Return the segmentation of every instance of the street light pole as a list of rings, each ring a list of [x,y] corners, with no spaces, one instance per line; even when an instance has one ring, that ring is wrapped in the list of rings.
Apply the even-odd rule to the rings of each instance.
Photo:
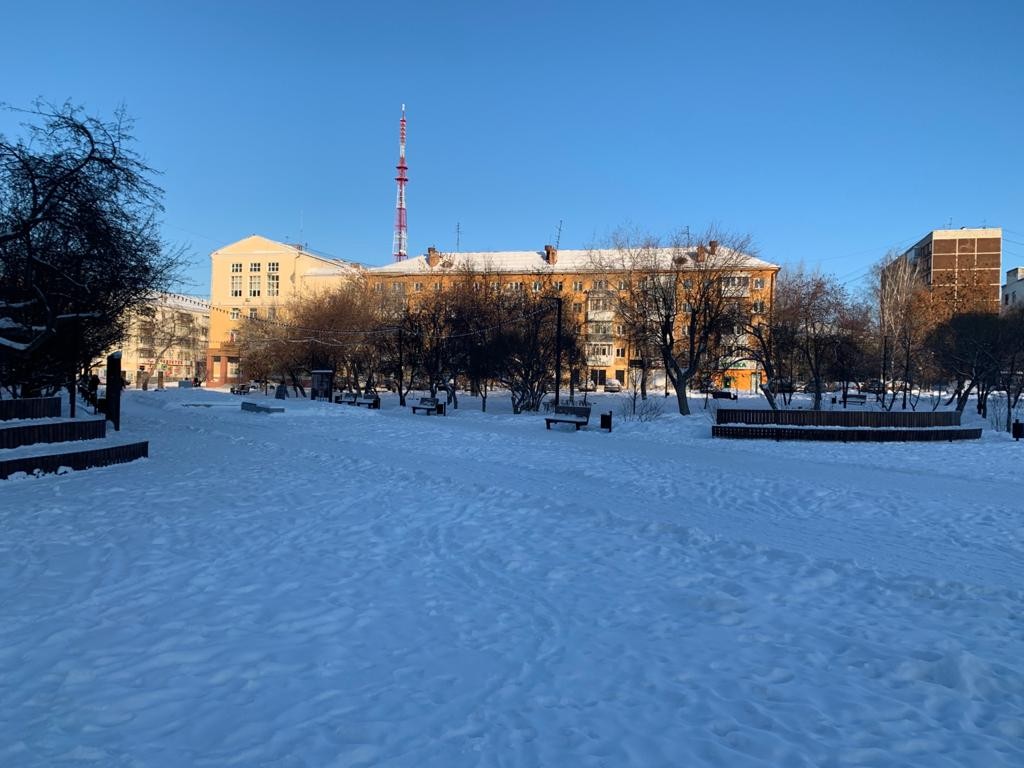
[[[554,297],[557,307],[556,324],[557,328],[556,333],[556,379],[555,406],[559,406],[560,400],[561,366],[562,358],[562,309],[563,299],[560,297]]]

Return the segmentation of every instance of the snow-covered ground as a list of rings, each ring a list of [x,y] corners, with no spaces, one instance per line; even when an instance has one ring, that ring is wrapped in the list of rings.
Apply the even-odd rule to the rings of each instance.
[[[387,395],[381,412],[288,399],[284,415],[242,414],[237,396],[199,390],[126,393],[123,437],[151,440],[151,459],[87,472],[0,482],[0,766],[201,766],[1024,766],[1024,446],[994,432],[968,443],[859,445],[713,441],[707,416],[622,422],[615,396],[597,394],[591,430],[545,429],[539,415],[511,416],[506,398],[492,397],[487,415],[471,397],[446,417],[413,416]],[[597,430],[597,412],[616,410],[615,432]]]

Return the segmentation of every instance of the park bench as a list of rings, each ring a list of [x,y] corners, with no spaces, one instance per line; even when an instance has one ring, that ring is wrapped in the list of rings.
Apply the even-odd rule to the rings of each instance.
[[[573,424],[577,431],[583,426],[588,424],[591,411],[591,406],[565,406],[559,405],[553,409],[553,415],[544,417],[546,424],[546,429],[550,429],[552,423],[564,423]]]
[[[254,402],[246,401],[241,402],[241,410],[244,411],[259,413],[282,413],[286,411],[283,406],[272,406]]]
[[[334,401],[337,404],[356,405],[357,394],[353,392],[345,392],[345,393],[335,396]]]
[[[724,399],[737,400],[738,398],[737,394],[726,390],[712,390],[711,395],[712,399]]]
[[[866,404],[867,400],[867,393],[847,393],[846,398],[846,403],[854,403],[862,405]]]
[[[248,394],[250,390],[250,386],[247,384],[239,384],[241,385],[232,386],[230,389],[230,393],[234,395],[243,395]]]
[[[412,412],[415,414],[418,410],[422,410],[429,415],[438,413],[438,402],[437,398],[427,397],[421,397],[416,405],[411,405]]]
[[[370,409],[380,409],[380,398],[375,394],[373,395],[363,395],[358,397],[350,404],[358,406],[364,406]]]

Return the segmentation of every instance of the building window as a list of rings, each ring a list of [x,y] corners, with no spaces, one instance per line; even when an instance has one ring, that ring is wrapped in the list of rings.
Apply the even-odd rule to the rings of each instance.
[[[268,273],[279,273],[279,262],[268,262]]]
[[[532,286],[532,290],[534,293],[538,293],[542,290],[542,285],[540,281],[533,281]]]
[[[259,275],[250,276],[249,285],[249,297],[259,297],[261,293],[261,279]]]
[[[575,280],[577,281],[573,281],[572,288],[573,290],[578,292],[583,290],[583,281],[579,280]]]
[[[231,297],[242,297],[242,276],[231,276]]]
[[[592,290],[605,290],[607,285],[605,280],[595,280],[592,284]]]
[[[589,300],[589,310],[593,312],[596,311],[608,311],[613,309],[612,299],[606,297],[591,297]]]
[[[250,273],[259,273],[261,270],[261,262],[251,262],[250,265]]]
[[[249,308],[249,319],[254,320],[258,319],[258,308]]]
[[[434,285],[434,291],[437,293],[441,292],[442,286],[441,282],[435,282]]]
[[[232,308],[230,311],[230,320],[238,320],[240,317],[240,312],[239,308]]]
[[[763,289],[765,284],[764,278],[753,278],[753,288],[759,290]]]
[[[231,273],[242,273],[242,263],[231,263]]]
[[[553,286],[556,291],[561,292],[564,290],[564,285],[563,281],[557,281],[553,283]]]
[[[211,376],[214,378],[218,378],[220,373],[221,356],[212,356],[211,361]]]
[[[752,302],[752,312],[756,314],[762,314],[765,312],[766,304],[763,300],[759,300]]]
[[[414,283],[414,291],[417,292],[421,292],[423,289],[423,283],[421,282],[418,282]]]
[[[277,307],[270,307],[267,312],[267,316],[268,320],[272,321],[276,321],[277,317]]]
[[[626,352],[624,347],[615,347],[615,358],[625,358]]]
[[[267,278],[267,294],[271,297],[275,297],[279,295],[280,276],[277,274],[269,274]]]
[[[683,287],[685,290],[689,290],[693,288],[693,283],[692,279],[684,279],[683,282]]]
[[[582,313],[583,306],[581,302],[574,302],[572,306],[573,312],[578,313]]]
[[[394,283],[392,290],[394,294],[399,294],[404,293],[404,283]]]
[[[384,284],[379,282],[378,282],[374,284],[374,290],[377,292],[383,292],[384,290]]]
[[[616,335],[622,336],[625,335],[625,325],[621,323],[614,325]]]
[[[619,280],[618,285],[618,290],[623,291],[627,290],[629,286],[627,281],[623,279],[624,280]]]
[[[228,365],[228,369],[227,373],[229,377],[237,377],[239,373],[239,357],[228,357],[227,360]]]
[[[523,283],[519,281],[515,281],[510,283],[508,287],[510,291],[515,292],[522,292],[523,288]]]

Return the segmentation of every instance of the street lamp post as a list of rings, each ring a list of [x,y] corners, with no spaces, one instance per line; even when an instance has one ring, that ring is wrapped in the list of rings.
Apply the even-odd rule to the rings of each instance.
[[[556,369],[555,373],[556,381],[556,387],[554,403],[556,407],[560,404],[561,365],[562,359],[562,311],[563,299],[559,296],[554,297],[548,297],[556,302]]]

